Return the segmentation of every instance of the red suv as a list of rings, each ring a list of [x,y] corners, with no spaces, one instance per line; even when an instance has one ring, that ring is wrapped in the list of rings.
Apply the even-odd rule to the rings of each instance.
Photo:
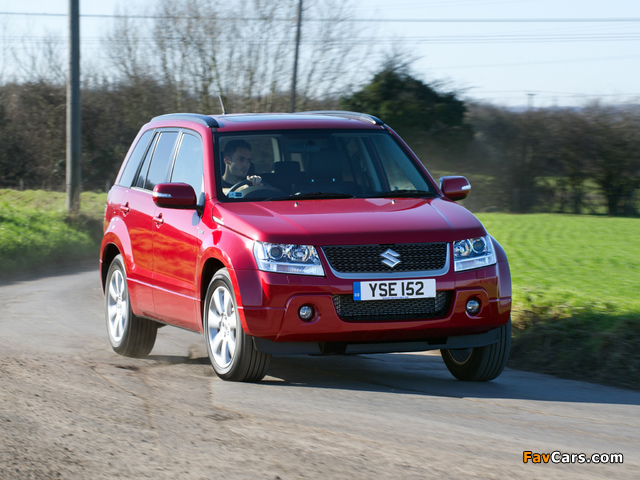
[[[346,354],[440,350],[446,366],[457,379],[485,381],[499,376],[507,360],[510,346],[511,280],[505,252],[471,213],[454,201],[466,198],[471,187],[465,177],[447,176],[436,183],[412,151],[391,128],[375,117],[351,112],[332,111],[289,114],[248,114],[209,116],[194,114],[173,114],[157,117],[141,128],[108,195],[100,257],[108,335],[114,351],[125,356],[144,357],[152,351],[159,325],[169,324],[203,334],[214,371],[224,380],[259,381],[266,374],[272,354]]]

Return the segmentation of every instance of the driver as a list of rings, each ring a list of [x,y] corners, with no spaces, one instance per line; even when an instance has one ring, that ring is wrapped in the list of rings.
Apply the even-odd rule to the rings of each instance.
[[[225,170],[222,179],[222,187],[226,189],[230,188],[234,185],[244,180],[248,180],[254,185],[261,185],[262,178],[257,175],[247,176],[251,163],[252,154],[251,151],[251,145],[247,142],[239,139],[230,141],[226,146],[223,153],[223,159],[225,166]]]

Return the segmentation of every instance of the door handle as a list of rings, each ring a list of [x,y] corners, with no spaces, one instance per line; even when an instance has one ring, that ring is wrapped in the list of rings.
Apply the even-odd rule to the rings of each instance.
[[[130,209],[128,201],[125,205],[121,205],[120,208],[121,211],[125,214],[129,213]]]
[[[159,227],[164,223],[164,219],[162,218],[162,214],[161,212],[158,216],[153,218],[154,222],[155,222],[157,227]]]

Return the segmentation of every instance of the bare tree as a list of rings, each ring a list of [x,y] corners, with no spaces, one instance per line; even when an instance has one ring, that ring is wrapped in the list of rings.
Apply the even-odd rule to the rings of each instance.
[[[119,76],[130,82],[153,73],[148,70],[151,65],[146,54],[148,50],[144,44],[145,24],[141,20],[128,16],[126,12],[117,11],[114,23],[112,29],[106,36],[106,42],[107,46],[106,51],[107,61],[111,67],[115,70],[114,74],[115,78]]]
[[[299,108],[304,110],[309,101],[320,98],[337,97],[351,88],[355,83],[365,80],[364,74],[368,74],[363,67],[368,59],[371,51],[370,43],[360,40],[363,30],[354,20],[355,14],[354,8],[348,1],[334,0],[306,2],[305,18],[309,19],[303,26],[301,49],[300,78],[302,78]]]
[[[635,193],[640,187],[640,134],[638,128],[640,121],[640,113],[637,108],[633,109],[616,106],[605,107],[598,103],[594,103],[584,109],[584,114],[587,120],[590,135],[593,141],[589,154],[590,168],[590,175],[598,185],[607,202],[608,214],[613,215],[638,215],[638,210],[635,201]]]
[[[109,38],[110,57],[114,66],[128,80],[141,75],[155,75],[175,92],[175,109],[195,108],[208,113],[216,108],[218,94],[223,95],[228,111],[258,111],[286,109],[285,92],[289,89],[294,47],[297,1],[246,0],[232,3],[201,0],[188,0],[180,3],[162,0],[157,4],[148,29],[142,22],[132,25],[131,19],[118,19]],[[304,28],[301,69],[301,105],[331,95],[336,96],[350,84],[354,72],[359,73],[358,64],[364,57],[364,44],[357,43],[357,32],[349,18],[352,12],[345,3],[334,0],[323,1],[305,2],[309,10]]]
[[[0,42],[0,86],[5,84],[9,77],[8,68],[9,64],[8,59],[11,58],[11,51],[8,43],[6,40],[9,35],[10,29],[6,17],[0,21],[0,33],[2,37],[2,42]]]
[[[552,144],[552,152],[553,164],[557,167],[550,173],[561,180],[556,182],[555,195],[558,200],[558,208],[561,213],[568,210],[572,213],[580,215],[587,206],[586,200],[586,182],[589,177],[589,157],[594,145],[594,139],[590,134],[587,118],[582,111],[570,110],[562,110],[554,113],[551,122],[551,134],[549,139]]]
[[[485,105],[471,107],[469,118],[476,133],[475,139],[476,171],[491,175],[493,178],[491,182],[495,197],[500,202],[499,206],[505,207],[514,212],[523,213],[549,210],[550,206],[546,204],[550,199],[545,193],[538,180],[550,174],[551,155],[550,128],[550,112],[542,110],[538,111],[516,112],[497,107]]]
[[[32,39],[24,38],[19,49],[13,50],[12,54],[14,63],[17,69],[17,76],[27,82],[40,83],[50,83],[56,85],[65,85],[67,73],[63,54],[66,46],[63,39],[57,34],[52,32],[46,32],[42,40],[32,41]]]

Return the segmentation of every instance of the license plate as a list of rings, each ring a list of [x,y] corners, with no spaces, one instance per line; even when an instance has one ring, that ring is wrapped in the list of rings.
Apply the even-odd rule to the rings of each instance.
[[[436,283],[435,279],[414,279],[410,280],[398,280],[357,282],[353,282],[353,297],[354,301],[371,300],[405,299],[422,298],[432,298],[436,296]]]

